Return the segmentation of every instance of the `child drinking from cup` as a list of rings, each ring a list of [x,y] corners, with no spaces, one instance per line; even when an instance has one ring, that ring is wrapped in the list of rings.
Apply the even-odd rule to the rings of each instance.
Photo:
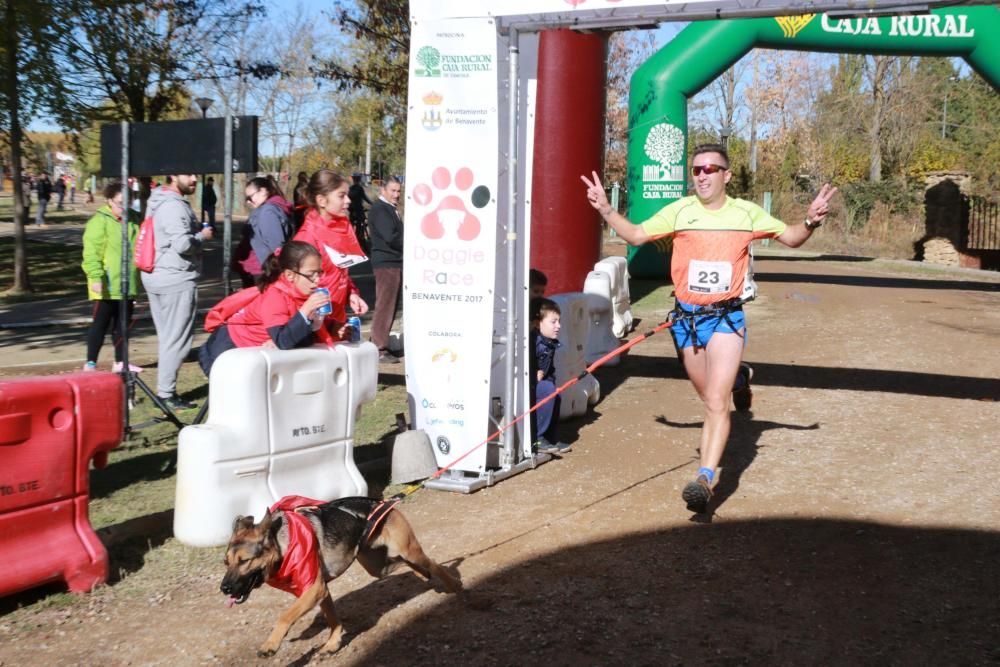
[[[208,375],[215,360],[225,351],[238,347],[268,346],[283,349],[306,347],[318,342],[333,343],[333,338],[323,325],[325,317],[330,311],[330,296],[327,290],[318,288],[323,275],[321,257],[315,246],[299,241],[289,241],[280,250],[280,254],[272,254],[266,260],[257,287],[261,293],[214,330],[199,352],[199,364]],[[338,334],[344,338],[346,326]]]

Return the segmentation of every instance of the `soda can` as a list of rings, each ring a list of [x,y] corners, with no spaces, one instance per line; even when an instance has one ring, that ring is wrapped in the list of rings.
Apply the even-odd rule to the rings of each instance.
[[[347,319],[347,323],[352,329],[350,341],[353,342],[360,342],[361,338],[361,321],[359,316],[352,316]]]
[[[327,303],[316,310],[315,313],[324,316],[329,315],[332,311],[332,305],[329,301],[329,296],[330,294],[329,289],[320,287],[314,289],[314,293],[321,293],[327,296]]]

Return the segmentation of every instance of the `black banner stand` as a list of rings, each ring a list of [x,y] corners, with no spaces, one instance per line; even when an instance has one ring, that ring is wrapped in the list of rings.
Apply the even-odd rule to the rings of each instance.
[[[128,353],[128,309],[129,265],[133,250],[130,243],[127,219],[130,208],[129,171],[145,176],[167,173],[224,173],[225,188],[224,211],[223,284],[225,296],[229,294],[231,234],[233,199],[233,171],[256,172],[258,168],[257,144],[258,120],[255,116],[234,117],[228,114],[223,118],[139,123],[132,126],[126,121],[101,127],[101,173],[106,176],[121,174],[124,223],[122,233],[121,305],[120,330],[123,357],[121,375],[126,388],[124,400],[124,428],[126,436],[132,431],[167,420],[180,429],[185,426],[167,404],[133,372],[129,370]],[[136,387],[143,391],[166,416],[135,425],[130,424],[129,409],[134,400]],[[206,416],[208,401],[207,397],[193,423],[200,423]],[[178,137],[187,137],[187,141],[178,141]],[[132,157],[133,148],[139,153]]]

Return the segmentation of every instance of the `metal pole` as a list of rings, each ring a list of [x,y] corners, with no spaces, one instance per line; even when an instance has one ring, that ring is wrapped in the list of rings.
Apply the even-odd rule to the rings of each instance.
[[[199,187],[197,193],[197,202],[199,206],[199,220],[203,225],[206,221],[206,213],[202,205],[204,201],[204,192],[206,185],[207,174],[202,173],[199,182]],[[207,107],[201,108],[203,120],[207,118]]]
[[[364,173],[364,183],[368,185],[371,181],[371,143],[372,137],[371,126],[369,122],[367,129],[366,136],[365,156]]]
[[[510,425],[517,412],[514,408],[515,350],[520,341],[516,336],[518,311],[515,307],[516,287],[517,191],[518,73],[519,42],[517,30],[512,28],[509,33],[508,127],[507,184],[508,188],[507,215],[507,258],[506,312],[504,425]],[[501,436],[503,447],[503,467],[511,467],[517,460],[514,433],[505,431]]]
[[[227,297],[230,292],[230,263],[233,198],[233,128],[234,122],[239,122],[227,111],[225,126],[224,149],[224,165],[225,195],[224,210],[223,259],[222,276],[224,293]]]
[[[943,112],[941,128],[941,139],[945,139],[946,137],[947,114],[948,100],[948,94],[949,90],[946,86],[946,90],[944,98]]]
[[[130,428],[129,401],[131,379],[128,349],[128,304],[130,256],[131,252],[129,238],[130,190],[128,182],[129,170],[129,124],[126,120],[120,123],[121,129],[121,167],[122,203],[121,271],[120,281],[121,291],[121,297],[119,323],[122,349],[122,377],[124,381],[123,401],[124,433],[128,433]]]

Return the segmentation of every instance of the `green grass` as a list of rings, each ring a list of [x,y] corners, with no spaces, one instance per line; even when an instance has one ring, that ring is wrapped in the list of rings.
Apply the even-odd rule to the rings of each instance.
[[[25,240],[29,275],[33,291],[29,294],[19,295],[8,295],[4,293],[13,283],[15,240],[11,237],[2,237],[0,241],[0,304],[30,301],[74,295],[79,295],[86,278],[80,268],[82,248],[77,246],[62,245],[31,240]]]
[[[14,243],[13,237],[0,238],[0,304],[37,300],[79,294],[85,278],[80,268],[82,248],[81,242],[70,244],[49,243],[26,239],[26,251],[29,276],[33,290],[31,294],[12,296],[3,293],[13,285]],[[55,198],[50,203],[46,213],[46,221],[52,230],[68,224],[83,225],[93,214],[97,205],[81,205],[82,197],[78,196],[76,205],[70,205],[67,198],[64,211],[55,211]],[[13,222],[13,198],[9,190],[0,194],[0,221]],[[34,222],[34,215],[37,210],[37,202],[33,201],[30,211],[29,224]],[[82,239],[82,227],[79,232]]]
[[[132,432],[128,438],[109,454],[107,468],[92,471],[90,514],[92,525],[98,529],[172,509],[175,501],[177,440],[179,431],[169,422],[163,422]],[[379,384],[374,401],[362,406],[355,430],[356,456],[358,462],[382,457],[396,432],[395,414],[407,411],[405,385]],[[200,405],[207,395],[207,381],[197,364],[189,362],[182,367],[178,380],[178,391],[185,397]],[[163,415],[140,389],[136,395],[135,407],[129,414],[130,424],[135,425]],[[197,411],[185,411],[178,415],[183,423],[191,422]]]

